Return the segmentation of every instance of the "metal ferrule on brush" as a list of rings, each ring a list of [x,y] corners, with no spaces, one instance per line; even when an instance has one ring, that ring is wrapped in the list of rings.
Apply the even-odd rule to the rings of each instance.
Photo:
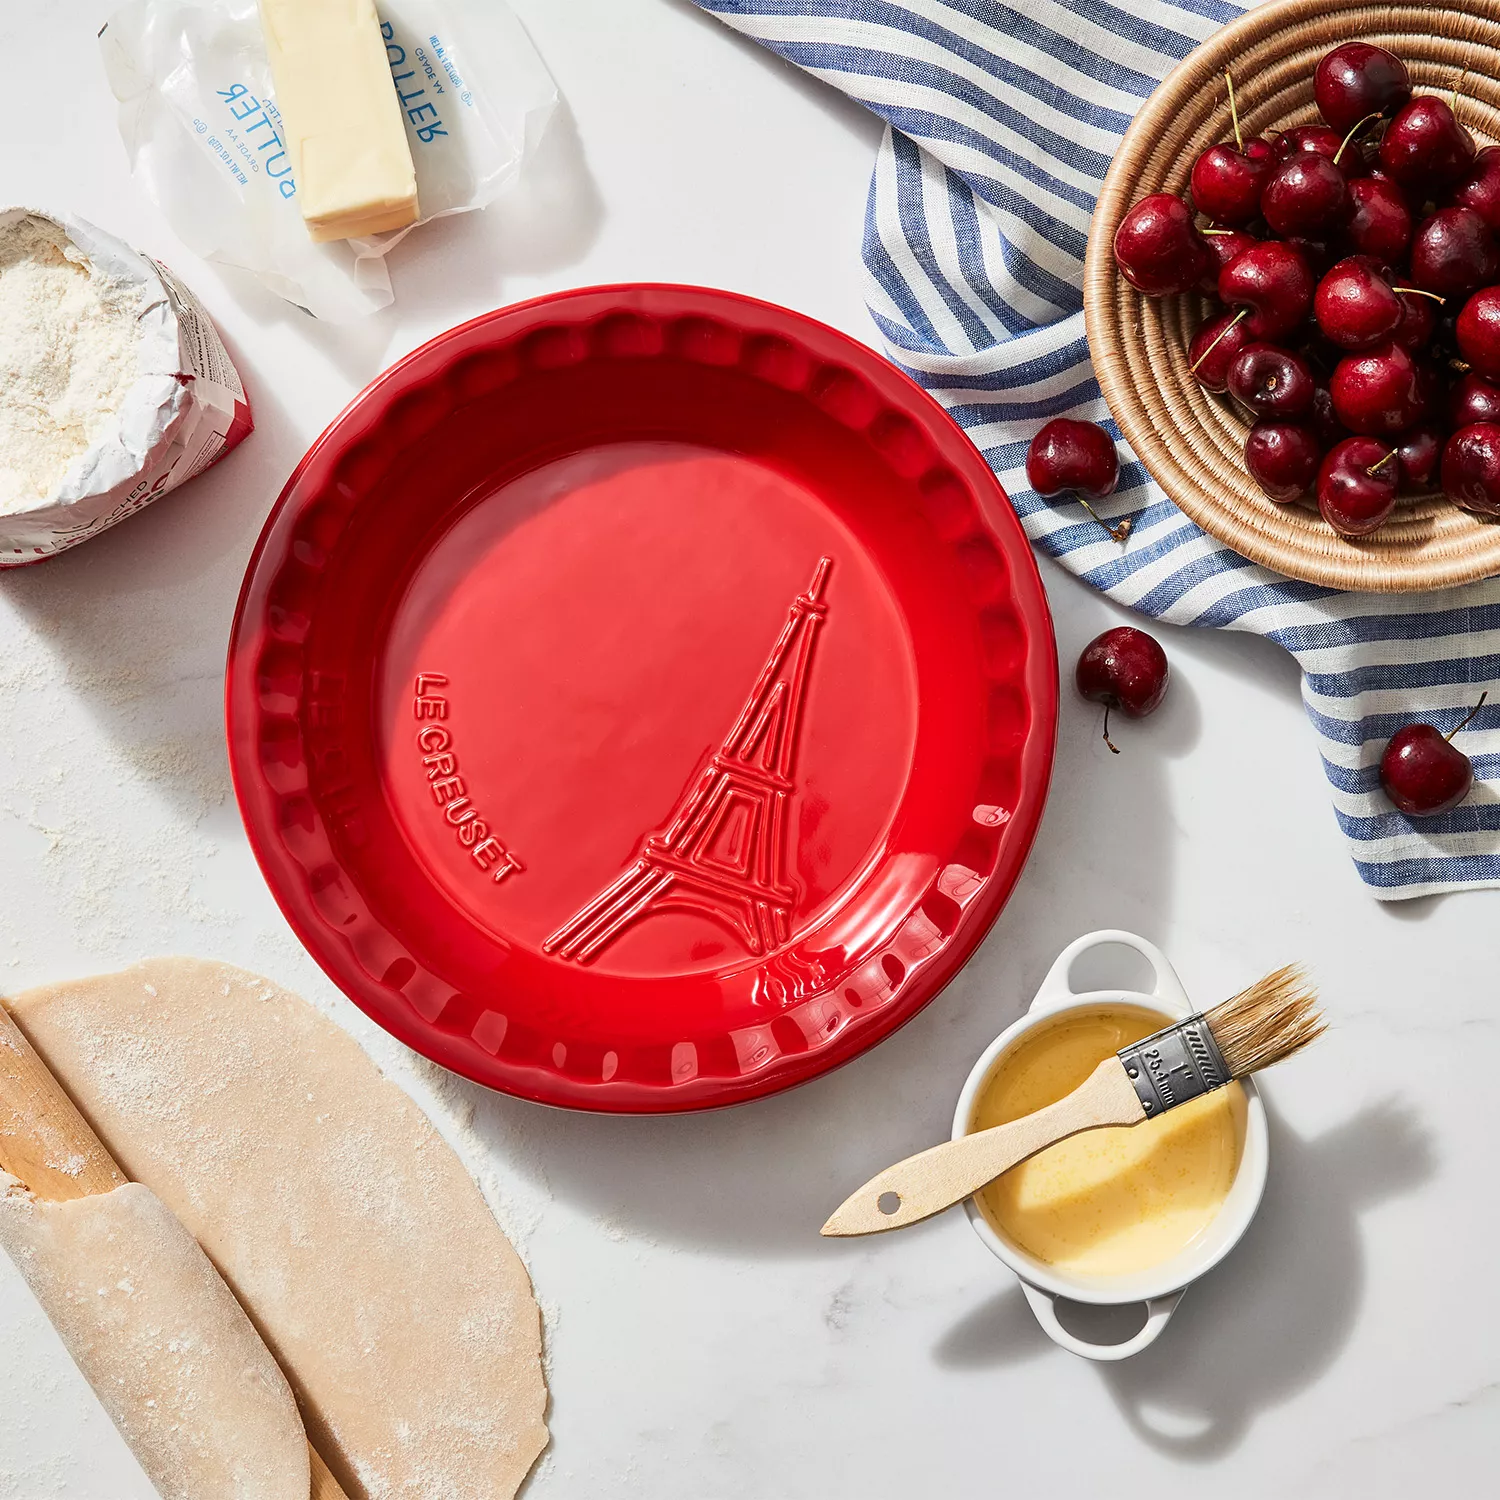
[[[1200,1013],[1164,1028],[1118,1051],[1118,1055],[1148,1118],[1230,1083],[1232,1077],[1204,1015]]]

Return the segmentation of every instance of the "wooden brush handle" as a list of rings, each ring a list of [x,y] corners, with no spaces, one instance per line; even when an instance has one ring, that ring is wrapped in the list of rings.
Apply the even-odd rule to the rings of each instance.
[[[128,1181],[66,1092],[0,1004],[0,1169],[17,1179],[38,1198],[50,1202],[70,1201],[111,1191]],[[309,1442],[311,1480],[309,1500],[348,1500],[347,1494]]]
[[[900,1228],[921,1221],[967,1198],[1012,1167],[1056,1142],[1083,1131],[1110,1126],[1130,1126],[1145,1120],[1145,1112],[1117,1056],[1104,1059],[1084,1083],[1060,1101],[1011,1122],[936,1146],[884,1170],[854,1193],[830,1217],[820,1230],[824,1236],[854,1236]],[[896,1201],[890,1212],[883,1211],[879,1201],[889,1193]]]

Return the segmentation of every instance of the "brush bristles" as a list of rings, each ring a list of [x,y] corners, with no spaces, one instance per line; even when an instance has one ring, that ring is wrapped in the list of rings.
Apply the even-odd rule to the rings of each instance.
[[[1206,1012],[1205,1019],[1233,1077],[1242,1077],[1268,1067],[1296,1053],[1323,1034],[1326,1026],[1316,1003],[1316,994],[1299,965],[1288,965],[1262,979],[1239,994]]]

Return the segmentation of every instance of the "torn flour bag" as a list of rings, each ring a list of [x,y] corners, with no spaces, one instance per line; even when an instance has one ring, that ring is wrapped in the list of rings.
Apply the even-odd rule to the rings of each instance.
[[[360,239],[314,244],[302,219],[292,163],[274,93],[256,0],[130,0],[107,23],[100,40],[131,168],[184,242],[208,259],[248,270],[279,295],[329,321],[350,321],[394,300],[383,256],[410,228]],[[537,142],[557,102],[555,86],[525,32],[501,0],[377,0],[382,33],[415,167],[421,222],[486,206],[515,174]]]
[[[238,374],[203,306],[164,267],[89,223],[24,208],[0,209],[0,569],[40,561],[103,531],[209,467],[252,431],[251,412]]]

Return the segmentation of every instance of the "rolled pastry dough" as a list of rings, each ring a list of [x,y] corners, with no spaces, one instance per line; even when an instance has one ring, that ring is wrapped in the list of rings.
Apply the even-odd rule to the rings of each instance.
[[[287,1374],[314,1444],[353,1500],[501,1500],[513,1495],[547,1442],[540,1320],[527,1272],[459,1159],[402,1090],[383,1076],[352,1038],[301,999],[244,970],[195,960],[164,958],[112,975],[29,991],[8,1002],[13,1016],[127,1174],[152,1188],[208,1252]]]
[[[307,1500],[310,1483],[308,1449],[292,1392],[249,1320],[203,1252],[169,1209],[147,1187],[131,1182],[108,1192],[57,1204],[37,1200],[13,1179],[0,1172],[0,1245],[8,1252],[163,1500]]]

